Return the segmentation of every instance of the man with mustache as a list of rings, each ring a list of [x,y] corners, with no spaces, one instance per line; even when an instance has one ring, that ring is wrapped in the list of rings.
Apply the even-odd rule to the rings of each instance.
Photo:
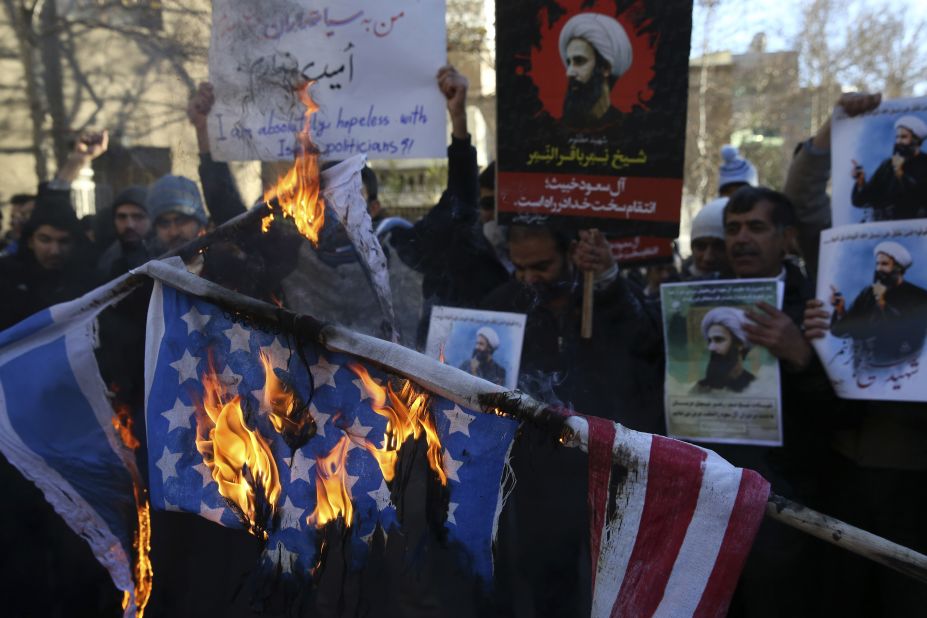
[[[740,394],[755,380],[755,376],[744,368],[743,363],[752,346],[747,339],[744,330],[746,318],[742,310],[729,307],[716,307],[705,314],[701,323],[701,330],[706,342],[710,355],[705,377],[695,385],[692,392],[705,393],[717,390],[725,390]]]
[[[559,36],[559,51],[567,71],[568,85],[563,108],[563,121],[570,130],[597,130],[614,125],[621,121],[621,113],[611,105],[610,92],[615,83],[631,66],[633,58],[631,43],[624,29],[614,18],[599,13],[580,13],[571,18],[564,26]]]
[[[855,362],[873,366],[889,366],[917,358],[922,350],[927,332],[927,290],[904,280],[905,273],[913,263],[910,253],[903,245],[894,241],[885,241],[875,246],[874,255],[876,262],[872,285],[862,290],[847,311],[843,295],[832,286],[831,303],[834,309],[831,319],[831,332],[837,337],[854,339],[857,356]]]
[[[472,357],[464,361],[459,368],[473,375],[484,379],[501,386],[505,384],[506,376],[506,370],[493,359],[493,354],[500,346],[500,339],[496,331],[487,325],[478,329]]]
[[[735,191],[724,210],[725,243],[731,268],[736,279],[777,278],[784,282],[782,310],[764,301],[747,310],[743,329],[747,344],[764,347],[780,361],[783,446],[771,447],[717,444],[711,448],[736,465],[757,470],[775,486],[777,492],[807,504],[820,503],[821,488],[819,477],[826,456],[820,444],[831,428],[826,412],[834,408],[836,398],[828,379],[799,328],[807,300],[814,297],[814,284],[786,256],[798,232],[794,208],[786,196],[769,188],[748,186]],[[740,612],[744,615],[802,615],[809,598],[815,598],[809,583],[814,580],[809,565],[815,564],[817,548],[799,533],[765,525],[760,531],[739,583]]]
[[[852,204],[858,208],[873,208],[873,220],[898,220],[924,217],[927,213],[927,156],[920,150],[927,133],[927,124],[921,118],[906,114],[894,123],[895,139],[892,157],[882,162],[867,182],[862,166],[855,162],[852,175],[855,183],[852,194]]]

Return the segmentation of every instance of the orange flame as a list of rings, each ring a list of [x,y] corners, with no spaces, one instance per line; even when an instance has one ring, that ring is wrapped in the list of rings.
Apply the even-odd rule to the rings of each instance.
[[[120,403],[114,404],[114,415],[111,420],[113,426],[120,438],[123,444],[129,449],[134,450],[140,446],[138,439],[134,436],[133,429],[133,420],[130,407],[126,404]]]
[[[427,458],[431,469],[437,474],[442,485],[447,486],[447,476],[443,468],[442,446],[432,417],[427,405],[427,396],[415,390],[410,382],[406,380],[398,395],[389,383],[385,389],[375,382],[364,367],[358,364],[351,363],[347,366],[359,377],[366,393],[371,399],[371,405],[374,412],[386,418],[387,422],[383,445],[379,448],[368,442],[365,446],[378,462],[385,480],[390,483],[395,476],[395,466],[400,448],[408,438],[418,439],[424,432],[427,445]]]
[[[272,517],[281,493],[279,474],[269,446],[261,435],[246,425],[239,396],[228,397],[225,386],[216,372],[210,356],[209,369],[202,377],[204,388],[202,411],[197,420],[198,430],[196,445],[219,488],[219,493],[238,509],[247,521],[250,532],[264,541],[267,537],[265,525]],[[270,511],[265,517],[259,510],[258,490],[262,495]]]
[[[349,441],[348,436],[343,436],[327,456],[317,458],[317,474],[316,485],[317,501],[315,509],[307,518],[306,522],[320,528],[339,517],[343,517],[345,524],[350,527],[353,519],[353,506],[350,495],[346,485],[346,463]]]
[[[136,551],[136,560],[134,565],[135,601],[137,618],[143,618],[145,608],[150,597],[153,583],[153,571],[150,559],[150,540],[151,536],[150,517],[150,505],[140,479],[133,474],[133,489],[137,513],[137,529],[133,541],[133,546]],[[115,403],[112,424],[124,446],[131,450],[136,450],[140,444],[133,431],[133,421],[130,407],[123,403]],[[131,593],[126,591],[123,596],[122,605],[123,611],[127,608],[132,597]]]
[[[292,168],[278,179],[277,183],[265,191],[263,198],[269,205],[275,198],[284,216],[293,219],[299,232],[314,244],[318,242],[318,235],[324,222],[324,202],[319,194],[320,190],[318,151],[311,138],[311,116],[319,109],[308,92],[312,82],[308,82],[298,93],[300,99],[306,107],[303,129],[297,134],[298,154]],[[273,212],[262,219],[262,231],[266,232],[274,218]]]
[[[297,404],[297,399],[295,393],[284,385],[276,376],[271,357],[262,350],[259,354],[259,357],[264,369],[265,379],[263,397],[263,404],[268,411],[271,423],[278,432],[283,433],[288,425],[293,425],[294,421],[290,417],[294,411]]]
[[[134,568],[135,594],[136,618],[143,618],[144,611],[151,594],[153,583],[153,570],[150,558],[151,529],[150,524],[150,507],[147,497],[143,495],[145,491],[139,489],[138,484],[134,482],[134,491],[137,508],[138,528],[133,540],[133,545],[136,551],[137,558]],[[127,609],[131,596],[130,592],[124,592],[122,603],[123,610]]]

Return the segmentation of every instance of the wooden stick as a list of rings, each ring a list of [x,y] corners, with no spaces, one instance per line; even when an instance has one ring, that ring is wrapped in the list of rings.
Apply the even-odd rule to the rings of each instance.
[[[530,421],[548,424],[561,430],[561,440],[565,445],[588,451],[588,424],[583,417],[569,415],[566,411],[549,406],[517,391],[510,391],[397,344],[354,332],[340,326],[323,323],[309,316],[297,314],[222,287],[165,262],[153,261],[134,271],[139,275],[149,275],[185,292],[210,300],[233,311],[246,314],[261,321],[267,321],[317,342],[332,350],[357,356],[413,381],[436,394],[471,409],[489,413],[500,411]],[[920,581],[927,582],[927,556],[771,493],[767,507],[766,515],[794,528],[886,566]],[[615,443],[615,456],[620,455],[621,443]]]
[[[591,271],[585,271],[583,279],[582,316],[581,327],[581,338],[589,340],[592,336],[593,326],[592,322],[593,318],[593,306],[595,273]]]
[[[766,515],[789,526],[876,562],[922,582],[927,583],[927,556],[831,517],[807,508],[802,505],[772,493],[767,506]]]

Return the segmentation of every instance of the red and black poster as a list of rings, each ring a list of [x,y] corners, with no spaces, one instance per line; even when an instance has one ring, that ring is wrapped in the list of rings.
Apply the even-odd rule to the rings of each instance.
[[[547,217],[575,227],[596,227],[615,237],[652,236],[676,238],[682,193],[692,0],[509,0],[497,3],[498,178],[497,201],[500,220],[507,222]]]

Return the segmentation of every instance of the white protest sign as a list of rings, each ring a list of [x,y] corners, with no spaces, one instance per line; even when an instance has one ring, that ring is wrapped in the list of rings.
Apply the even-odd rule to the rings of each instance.
[[[303,127],[305,108],[293,89],[307,78],[315,82],[309,93],[320,108],[312,117],[312,137],[324,159],[341,159],[364,153],[369,159],[444,157],[446,152],[445,106],[434,75],[446,61],[444,0],[344,0],[324,2],[309,0],[214,0],[209,72],[217,98],[208,122],[212,156],[219,160],[285,160],[294,157],[294,134]]]

